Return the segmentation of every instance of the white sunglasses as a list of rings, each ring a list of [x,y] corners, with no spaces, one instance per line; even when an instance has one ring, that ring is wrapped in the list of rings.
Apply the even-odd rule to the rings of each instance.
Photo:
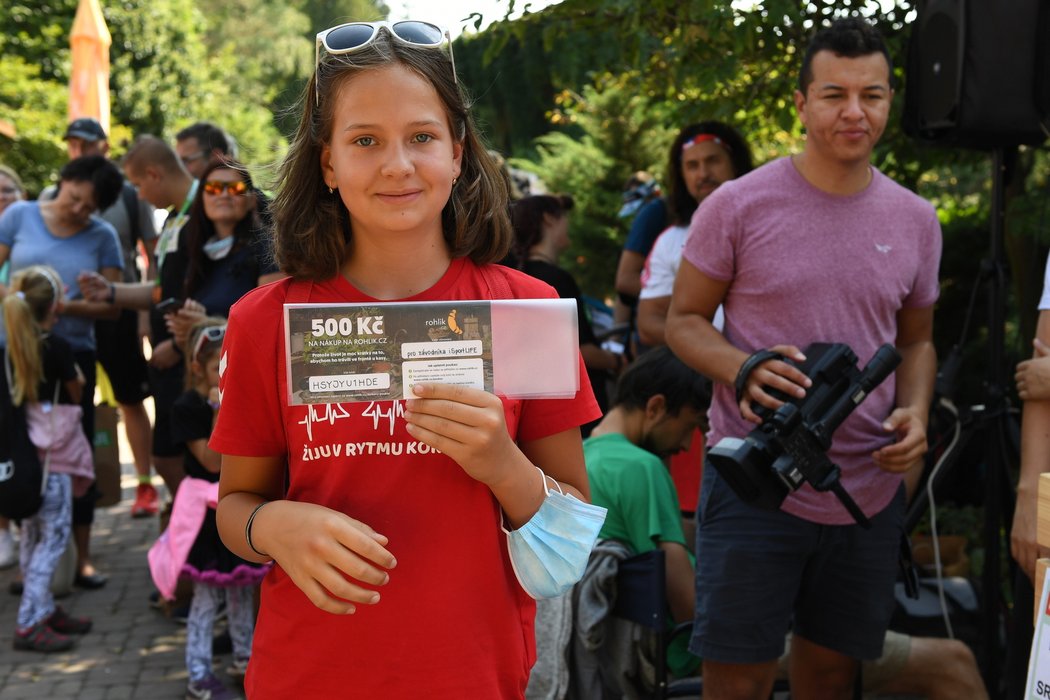
[[[322,46],[330,55],[340,55],[349,54],[363,49],[374,42],[380,30],[385,28],[393,40],[407,45],[426,48],[438,48],[447,44],[454,80],[458,83],[453,56],[451,36],[447,30],[429,22],[409,20],[390,23],[385,21],[344,23],[320,32],[316,35],[315,50],[315,73],[320,64],[320,50]],[[315,104],[319,104],[319,94],[315,88]]]

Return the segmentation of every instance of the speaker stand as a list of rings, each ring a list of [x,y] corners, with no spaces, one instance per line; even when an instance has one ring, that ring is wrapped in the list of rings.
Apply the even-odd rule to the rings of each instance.
[[[978,285],[986,285],[988,321],[987,368],[982,388],[983,402],[958,411],[959,437],[941,458],[943,462],[936,474],[931,474],[933,492],[951,478],[977,478],[979,474],[965,474],[957,469],[970,449],[982,450],[984,473],[984,519],[982,538],[985,554],[980,590],[980,645],[978,659],[982,676],[991,698],[1001,698],[1003,585],[1001,574],[1003,551],[1003,532],[1008,532],[1012,522],[1015,496],[1010,481],[1010,467],[1019,459],[1019,442],[1016,426],[1012,422],[1005,370],[1005,327],[1008,267],[1005,256],[1005,190],[1014,162],[1015,148],[1008,154],[1005,149],[999,148],[992,153],[993,183],[989,257],[981,261]],[[913,498],[905,517],[905,532],[912,532],[930,505],[926,488],[920,488]],[[946,375],[944,387],[938,386],[943,395],[951,395],[952,374],[958,369],[960,347],[966,339],[965,335],[941,365],[942,375]],[[927,466],[939,458],[930,454]]]

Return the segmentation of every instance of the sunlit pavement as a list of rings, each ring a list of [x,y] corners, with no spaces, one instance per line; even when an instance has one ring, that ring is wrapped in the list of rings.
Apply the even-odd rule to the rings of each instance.
[[[95,628],[80,639],[70,652],[46,654],[11,649],[19,597],[8,593],[9,583],[14,579],[17,567],[0,572],[0,696],[3,700],[68,698],[82,700],[183,698],[187,676],[184,661],[185,628],[166,618],[161,612],[150,607],[149,596],[154,589],[148,572],[146,552],[158,534],[158,518],[131,519],[129,512],[134,497],[135,480],[126,445],[122,444],[122,500],[118,505],[98,509],[92,535],[92,552],[97,568],[109,577],[107,585],[97,591],[74,588],[72,594],[57,601],[72,614],[91,616]],[[216,666],[217,675],[222,676],[222,666]],[[219,656],[218,662],[228,662],[228,658]]]

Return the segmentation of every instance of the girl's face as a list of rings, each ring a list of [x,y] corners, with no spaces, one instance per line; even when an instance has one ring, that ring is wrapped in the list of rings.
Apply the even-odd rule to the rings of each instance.
[[[220,351],[219,347],[215,347],[203,360],[198,359],[194,364],[194,369],[200,377],[202,381],[207,383],[208,388],[219,387],[219,379]]]
[[[212,183],[221,183],[225,185],[233,183],[244,183],[244,177],[235,170],[224,168],[217,168],[208,175],[206,183],[202,183],[205,213],[209,220],[216,224],[227,224],[232,226],[241,221],[247,216],[253,207],[254,197],[253,193],[247,189],[241,194],[236,194],[234,190],[224,186],[218,193],[214,194],[208,192]]]
[[[217,350],[209,356],[205,362],[205,376],[210,387],[219,387],[220,374],[219,370],[220,364],[220,352]]]
[[[0,173],[0,214],[12,203],[22,199],[22,193],[14,181],[6,175]]]
[[[453,139],[445,109],[436,91],[426,79],[398,64],[362,72],[343,84],[336,98],[333,132],[321,155],[321,166],[325,183],[336,189],[349,212],[355,238],[374,236],[382,238],[395,233],[419,233],[441,236],[441,213],[449,198],[454,180],[460,173],[462,145]]]
[[[569,246],[570,242],[569,237],[569,218],[567,214],[563,213],[557,216],[546,214],[544,216],[544,238],[550,240],[559,252],[566,250]]]

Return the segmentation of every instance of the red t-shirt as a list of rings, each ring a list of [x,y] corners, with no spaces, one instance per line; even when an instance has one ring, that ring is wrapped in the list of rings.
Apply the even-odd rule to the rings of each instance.
[[[287,279],[251,291],[232,308],[223,352],[222,407],[210,444],[220,453],[247,456],[287,455],[289,462],[289,499],[320,504],[348,514],[387,536],[397,562],[376,606],[359,606],[355,615],[339,616],[318,610],[277,565],[265,579],[246,688],[251,698],[330,697],[361,698],[522,698],[535,655],[533,632],[534,602],[519,586],[510,564],[497,501],[485,485],[472,479],[452,460],[411,437],[405,429],[402,401],[364,402],[291,407],[287,405],[282,312],[290,284]],[[585,423],[599,415],[581,363],[581,390],[570,400],[505,401],[509,433],[521,441],[542,438]],[[434,286],[405,302],[489,298],[489,288],[475,264],[458,258]],[[374,302],[340,276],[312,286],[309,303]],[[502,267],[515,298],[556,298],[549,285]],[[541,352],[542,337],[535,346],[522,351]]]

